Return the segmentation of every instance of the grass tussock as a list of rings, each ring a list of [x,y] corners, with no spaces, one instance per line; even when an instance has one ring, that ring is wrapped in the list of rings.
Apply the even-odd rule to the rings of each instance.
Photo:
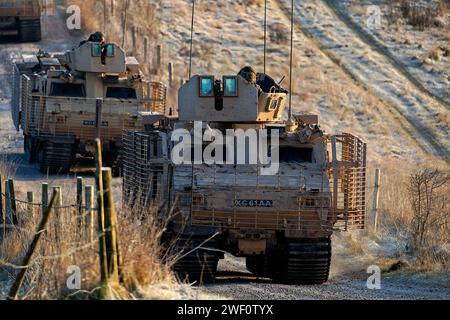
[[[435,61],[440,61],[442,57],[440,48],[437,46],[433,46],[425,55],[424,59],[429,59]]]

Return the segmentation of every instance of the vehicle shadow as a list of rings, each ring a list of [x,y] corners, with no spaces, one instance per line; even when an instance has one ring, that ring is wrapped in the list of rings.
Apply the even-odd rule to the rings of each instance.
[[[38,168],[36,164],[29,164],[25,157],[24,153],[2,153],[0,156],[0,161],[5,164],[8,170],[15,180],[20,181],[52,181],[68,179],[73,179],[77,177],[90,178],[94,177],[94,172],[89,168],[76,168],[68,174],[60,175],[50,175],[41,173]]]

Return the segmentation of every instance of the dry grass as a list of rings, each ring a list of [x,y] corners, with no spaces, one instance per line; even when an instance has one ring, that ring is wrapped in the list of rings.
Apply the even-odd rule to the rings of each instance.
[[[157,41],[160,30],[160,26],[158,14],[160,13],[156,5],[144,0],[115,0],[114,16],[111,11],[110,2],[106,1],[107,6],[106,15],[106,32],[104,29],[104,19],[103,15],[104,9],[102,1],[69,0],[71,4],[75,4],[80,7],[82,15],[82,30],[86,36],[96,31],[103,31],[108,41],[120,44],[125,40],[124,49],[128,52],[135,55],[139,60],[144,61],[143,52],[143,41],[144,37],[148,37],[152,45]],[[137,42],[135,50],[133,53],[133,42],[132,29],[136,27]],[[153,65],[146,65],[142,70],[148,70]],[[126,26],[126,31],[124,35],[122,26]]]
[[[444,249],[449,243],[448,229],[434,226],[431,226],[429,230],[432,238],[430,243],[434,244],[430,246],[423,246],[418,250],[412,250],[414,237],[414,232],[415,216],[412,204],[412,196],[409,189],[411,176],[415,175],[419,168],[403,163],[391,161],[387,161],[381,165],[382,171],[381,185],[380,189],[379,228],[378,236],[381,238],[388,237],[397,239],[398,243],[403,243],[404,247],[400,249],[405,254],[409,254],[414,259],[410,266],[413,270],[444,271],[449,272],[450,260],[450,252],[445,253]],[[370,211],[372,204],[372,188],[373,184],[372,167],[368,179],[369,192],[367,201],[369,217],[369,227],[370,231],[372,227],[372,215]],[[443,170],[448,170],[448,165],[437,163],[424,163],[423,167],[431,167]]]
[[[446,18],[449,14],[449,10],[447,2],[443,0],[439,0],[438,2],[431,2],[424,4],[418,4],[417,1],[405,0],[396,0],[389,3],[387,16],[391,23],[397,23],[399,19],[403,19],[406,23],[419,29],[420,30],[424,30],[433,27],[437,27],[443,29],[447,27]]]
[[[255,6],[255,5],[259,7],[262,7],[264,4],[264,0],[246,0],[246,5],[251,6]]]
[[[154,215],[150,213],[144,216],[138,216],[132,213],[132,210],[125,210],[119,219],[120,227],[120,241],[122,244],[123,255],[125,264],[124,267],[125,278],[128,280],[126,285],[129,290],[134,291],[139,288],[163,283],[167,285],[174,285],[176,281],[172,273],[171,269],[176,257],[166,256],[166,249],[161,246],[161,239],[165,225],[155,220]]]
[[[74,207],[54,209],[47,231],[39,244],[31,266],[27,273],[26,281],[20,296],[24,299],[87,299],[96,298],[100,281],[97,233],[91,239],[87,221],[96,219],[96,215],[86,214],[80,217]],[[149,214],[148,219],[132,215],[130,210],[125,210],[119,214],[119,233],[123,263],[123,271],[125,282],[120,286],[115,288],[115,297],[122,299],[132,299],[139,295],[144,287],[163,284],[174,288],[178,285],[172,274],[170,263],[174,260],[168,258],[163,263],[160,242],[162,226],[156,224]],[[18,226],[8,232],[0,248],[0,261],[6,262],[8,266],[3,265],[3,271],[12,280],[17,270],[12,266],[21,264],[22,257],[35,232],[40,214],[40,207],[35,206],[31,214],[27,209],[26,204],[18,203],[17,211],[20,222]],[[80,268],[82,279],[82,290],[69,290],[66,284],[69,276],[68,271],[69,266],[76,266]]]
[[[17,170],[18,166],[18,165],[17,161],[9,159],[5,156],[0,158],[0,175],[2,179],[1,184],[2,182],[2,186],[4,185],[4,181],[8,179],[13,178]]]

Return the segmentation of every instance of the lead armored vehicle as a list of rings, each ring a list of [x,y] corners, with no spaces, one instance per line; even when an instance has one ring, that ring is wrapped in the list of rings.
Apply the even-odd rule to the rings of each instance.
[[[102,141],[104,163],[119,170],[122,145],[122,130],[127,129],[143,129],[146,116],[164,115],[166,111],[166,87],[162,83],[145,81],[138,62],[134,57],[127,57],[124,50],[114,43],[106,43],[94,34],[89,41],[84,41],[77,47],[65,53],[52,53],[40,52],[36,55],[26,55],[14,62],[14,77],[12,115],[17,130],[23,129],[25,155],[29,162],[37,164],[42,173],[59,174],[66,174],[76,162],[92,159],[94,155],[94,140],[99,135]]]
[[[258,74],[253,80],[242,74],[218,77],[208,75],[195,75],[179,89],[178,117],[155,122],[143,131],[127,130],[124,134],[124,200],[142,212],[151,212],[163,220],[169,219],[165,240],[169,242],[174,241],[180,258],[174,268],[181,279],[206,282],[215,280],[219,259],[225,258],[223,252],[246,258],[248,269],[256,275],[292,284],[322,284],[328,280],[332,253],[331,236],[334,230],[363,229],[365,224],[366,144],[359,138],[347,133],[331,136],[320,130],[318,117],[314,115],[294,115],[287,120],[285,110],[288,99],[288,92],[266,74]],[[268,148],[256,151],[268,156],[277,169],[267,173],[267,162],[250,161],[256,150],[252,142],[255,135],[261,137],[267,134]],[[211,151],[211,140],[198,138],[213,135],[218,145]],[[221,145],[220,136],[228,136],[233,144]],[[218,161],[208,161],[205,156],[209,152]],[[180,148],[184,162],[179,161]],[[238,158],[245,159],[244,163],[239,163]]]

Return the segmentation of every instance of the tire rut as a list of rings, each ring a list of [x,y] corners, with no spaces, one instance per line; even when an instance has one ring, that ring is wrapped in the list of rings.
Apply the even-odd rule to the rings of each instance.
[[[306,37],[326,56],[350,78],[357,85],[363,88],[368,92],[379,99],[392,115],[395,120],[406,133],[413,138],[418,146],[424,151],[439,157],[450,164],[450,155],[447,147],[438,140],[430,129],[422,124],[412,120],[411,118],[404,114],[402,109],[397,103],[393,102],[390,98],[375,90],[363,81],[357,73],[343,63],[342,58],[339,57],[330,50],[330,47],[321,42],[309,29],[296,19],[295,21],[295,28],[301,32]],[[290,18],[290,8],[287,7],[282,0],[277,0],[278,5],[288,20]],[[371,50],[376,50],[369,46]],[[404,74],[399,71],[402,76]],[[395,71],[398,69],[394,67]],[[436,102],[437,99],[432,100]],[[418,90],[422,93],[422,90]]]
[[[347,15],[339,5],[336,0],[322,0],[334,13],[340,20],[346,24],[348,28],[352,30],[362,40],[380,54],[385,56],[397,70],[400,73],[410,81],[413,86],[418,90],[446,108],[450,110],[450,103],[438,95],[433,93],[428,89],[408,71],[404,64],[397,59],[383,44],[367,32],[359,25]]]

